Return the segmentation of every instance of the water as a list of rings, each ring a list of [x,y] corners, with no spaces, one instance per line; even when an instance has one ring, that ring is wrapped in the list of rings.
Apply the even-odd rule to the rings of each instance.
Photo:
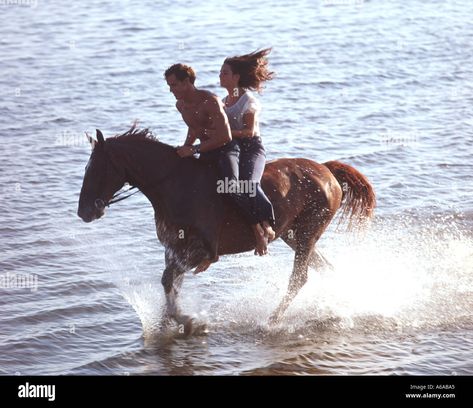
[[[473,322],[473,221],[472,43],[471,6],[468,1],[419,1],[294,2],[290,8],[268,2],[185,2],[124,1],[56,2],[39,0],[12,4],[1,3],[0,68],[1,104],[0,279],[0,374],[356,374],[472,374]],[[90,149],[82,132],[99,128],[108,136],[126,131],[135,118],[169,144],[182,144],[186,131],[162,76],[165,68],[178,61],[192,64],[198,73],[197,85],[224,96],[218,85],[218,72],[225,57],[272,45],[271,64],[278,75],[261,96],[263,106],[262,131],[269,158],[303,156],[322,162],[339,158],[361,170],[372,182],[379,198],[376,219],[363,240],[330,227],[318,247],[334,265],[334,270],[311,271],[309,282],[291,306],[279,327],[269,328],[266,319],[284,293],[292,264],[292,252],[281,242],[275,242],[268,257],[260,260],[249,253],[226,257],[204,274],[186,277],[182,294],[183,309],[207,324],[208,332],[185,339],[176,332],[161,336],[157,331],[163,299],[160,277],[163,269],[163,250],[155,237],[152,206],[140,194],[111,208],[102,220],[86,225],[76,216],[78,196]]]

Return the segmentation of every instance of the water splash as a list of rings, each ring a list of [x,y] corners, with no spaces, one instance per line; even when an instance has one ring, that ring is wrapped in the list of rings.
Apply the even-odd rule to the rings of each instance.
[[[403,219],[386,219],[377,221],[362,240],[355,239],[352,235],[331,233],[321,240],[320,248],[334,266],[334,270],[310,271],[308,281],[286,313],[282,323],[282,329],[290,333],[312,326],[318,330],[322,327],[362,330],[373,328],[384,330],[403,330],[454,325],[470,324],[471,320],[473,281],[473,238],[448,219],[426,220],[422,223],[410,216]],[[225,272],[227,276],[240,277],[230,287],[227,283],[223,294],[206,307],[216,313],[214,324],[219,327],[223,325],[251,330],[267,327],[265,323],[270,313],[284,294],[292,264],[293,253],[279,246],[278,253],[263,261],[243,256],[227,265]]]
[[[208,325],[210,332],[227,331],[302,334],[327,330],[365,330],[397,331],[444,326],[459,326],[471,323],[473,280],[473,238],[449,218],[421,219],[409,215],[404,217],[378,219],[364,237],[330,231],[320,242],[319,248],[333,265],[335,270],[309,271],[309,279],[286,313],[281,324],[275,328],[268,326],[267,319],[284,295],[292,267],[293,252],[281,242],[274,244],[270,257],[258,258],[249,253],[224,257],[206,273],[196,276],[187,275],[181,292],[182,310]],[[123,296],[136,312],[141,321],[145,338],[155,336],[159,331],[164,299],[161,287],[154,276],[144,280],[140,265],[131,273],[122,265],[121,276],[115,274],[114,282]],[[136,281],[129,281],[132,274]]]
[[[161,319],[164,302],[164,298],[162,295],[162,288],[158,286],[155,282],[145,282],[141,283],[131,282],[127,277],[117,285],[119,288],[122,295],[129,304],[133,307],[141,322],[143,329],[143,335],[145,338],[154,337],[157,333],[161,331]]]

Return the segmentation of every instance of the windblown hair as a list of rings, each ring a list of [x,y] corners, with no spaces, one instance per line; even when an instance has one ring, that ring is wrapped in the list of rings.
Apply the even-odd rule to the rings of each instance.
[[[164,74],[165,78],[169,77],[170,75],[174,74],[179,81],[183,81],[188,77],[191,84],[194,84],[196,77],[195,71],[194,71],[192,67],[189,66],[184,64],[179,63],[171,66],[166,70]]]
[[[233,74],[239,74],[240,78],[238,84],[239,87],[260,92],[262,91],[262,85],[265,81],[272,80],[274,76],[274,72],[269,71],[268,66],[268,61],[266,57],[271,51],[271,48],[266,48],[249,54],[227,58],[225,59],[224,63],[230,66]]]

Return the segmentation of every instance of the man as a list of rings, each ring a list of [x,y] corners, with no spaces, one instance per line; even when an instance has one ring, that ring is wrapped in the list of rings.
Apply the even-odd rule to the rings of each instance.
[[[166,81],[177,100],[176,105],[189,129],[188,133],[184,146],[178,148],[178,153],[180,157],[188,157],[198,152],[202,153],[212,151],[222,147],[232,141],[231,132],[227,117],[224,111],[222,103],[216,95],[204,90],[197,89],[194,84],[196,78],[194,70],[190,67],[182,64],[175,64],[166,70],[165,75]],[[200,146],[192,146],[197,139],[201,140]]]
[[[170,90],[177,99],[176,106],[188,127],[188,133],[184,145],[178,148],[177,152],[180,157],[185,158],[200,152],[202,159],[215,161],[219,170],[219,176],[236,184],[238,183],[239,167],[239,147],[232,139],[230,126],[221,101],[217,96],[207,91],[198,89],[194,85],[196,77],[194,70],[189,66],[182,64],[174,64],[166,70],[164,75]],[[250,224],[254,225],[251,205],[243,194],[235,193],[230,195],[241,210]],[[256,243],[256,252],[260,255],[267,253],[267,241],[262,227],[258,223],[259,228],[254,227]],[[205,261],[200,264],[194,272],[198,273],[204,271],[209,267],[212,261]],[[201,145],[193,145],[198,138]]]

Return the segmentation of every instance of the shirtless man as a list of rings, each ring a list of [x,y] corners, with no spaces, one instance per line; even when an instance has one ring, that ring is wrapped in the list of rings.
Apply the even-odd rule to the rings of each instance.
[[[196,77],[194,70],[190,67],[183,64],[175,64],[168,68],[164,75],[170,90],[177,99],[176,106],[188,127],[188,132],[185,144],[177,149],[178,155],[183,158],[199,153],[204,158],[216,161],[219,171],[219,176],[223,179],[238,181],[238,164],[239,154],[238,145],[232,141],[231,131],[227,117],[224,111],[223,104],[217,96],[207,91],[198,89],[194,85]],[[267,241],[263,228],[258,224],[254,225],[251,215],[252,211],[248,202],[240,197],[234,197],[237,204],[253,227],[256,241],[256,253],[260,255],[267,253]],[[201,272],[207,269],[211,262],[205,260],[196,268],[195,273]],[[193,145],[198,138],[201,145]]]
[[[194,83],[196,77],[192,68],[182,64],[176,64],[167,69],[165,73],[166,80],[171,92],[173,93],[177,100],[176,107],[180,112],[185,122],[188,126],[188,134],[184,146],[178,148],[178,153],[180,157],[188,157],[198,152],[203,153],[222,147],[232,141],[231,132],[227,117],[223,109],[223,106],[218,97],[207,91],[195,88]],[[197,139],[201,140],[200,146],[192,146]]]

